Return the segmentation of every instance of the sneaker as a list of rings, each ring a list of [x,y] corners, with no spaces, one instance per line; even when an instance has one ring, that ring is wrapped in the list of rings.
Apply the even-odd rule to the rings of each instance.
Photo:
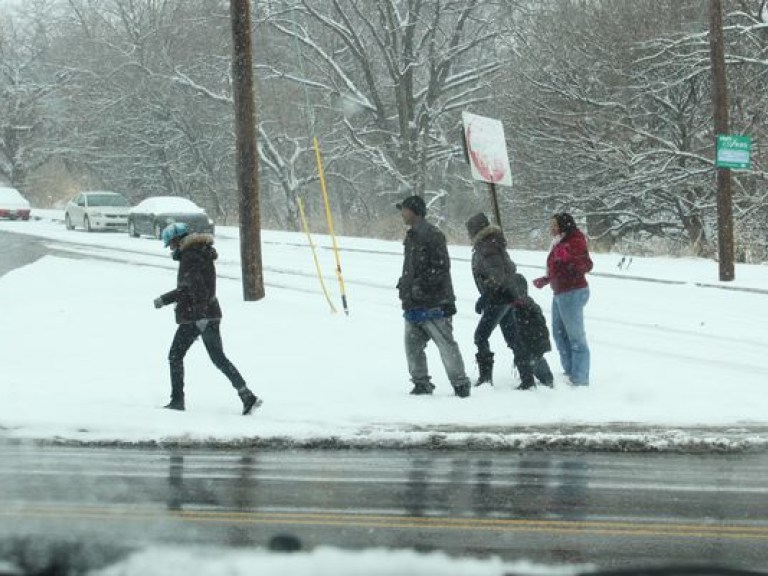
[[[242,396],[243,408],[242,415],[248,415],[252,413],[253,409],[260,407],[264,402],[260,399],[249,390],[247,390]]]
[[[171,402],[162,408],[173,410],[181,411],[185,411],[185,403],[183,399],[181,400],[171,400]]]
[[[410,393],[412,395],[432,395],[433,391],[435,387],[432,383],[419,383],[414,385],[414,386]]]

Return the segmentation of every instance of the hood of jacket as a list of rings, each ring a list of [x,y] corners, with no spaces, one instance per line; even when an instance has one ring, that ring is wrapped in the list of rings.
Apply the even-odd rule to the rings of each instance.
[[[476,247],[485,241],[489,240],[499,244],[504,247],[506,247],[507,243],[502,230],[496,225],[490,224],[478,232],[471,240],[473,247]]]
[[[182,251],[194,248],[209,248],[211,256],[214,260],[217,259],[218,255],[216,251],[213,247],[214,242],[214,238],[211,234],[203,233],[191,233],[184,237],[179,244],[179,249]]]

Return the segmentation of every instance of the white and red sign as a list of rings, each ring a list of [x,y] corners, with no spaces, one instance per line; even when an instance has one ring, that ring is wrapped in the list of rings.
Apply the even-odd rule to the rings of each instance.
[[[473,178],[481,181],[508,186],[512,186],[512,178],[510,165],[506,147],[503,125],[499,120],[464,112],[462,116],[468,154]]]

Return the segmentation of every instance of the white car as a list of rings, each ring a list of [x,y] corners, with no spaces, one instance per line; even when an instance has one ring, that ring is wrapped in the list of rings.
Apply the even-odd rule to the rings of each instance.
[[[81,226],[87,231],[113,229],[126,230],[128,221],[128,215],[131,208],[127,199],[119,193],[104,191],[89,191],[80,193],[67,204],[65,211],[65,225],[68,230],[72,230],[77,226]]]
[[[5,187],[0,187],[0,218],[8,218],[12,220],[19,219],[24,220],[28,220],[30,216],[30,204],[15,188]]]

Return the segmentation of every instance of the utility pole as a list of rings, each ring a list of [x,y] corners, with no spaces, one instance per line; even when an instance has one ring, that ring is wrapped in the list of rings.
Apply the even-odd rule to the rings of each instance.
[[[230,0],[233,48],[232,73],[236,136],[236,165],[239,199],[240,247],[244,301],[253,301],[262,299],[265,295],[263,279],[260,230],[260,212],[258,188],[258,152],[256,142],[255,111],[255,97],[253,87],[251,27],[250,0]]]
[[[710,0],[709,12],[710,20],[710,48],[712,72],[714,121],[715,138],[719,135],[728,135],[729,128],[727,90],[722,18],[722,11],[721,0]],[[723,281],[732,281],[734,277],[734,242],[731,179],[731,170],[727,168],[716,168],[717,186],[718,234],[719,280]]]

